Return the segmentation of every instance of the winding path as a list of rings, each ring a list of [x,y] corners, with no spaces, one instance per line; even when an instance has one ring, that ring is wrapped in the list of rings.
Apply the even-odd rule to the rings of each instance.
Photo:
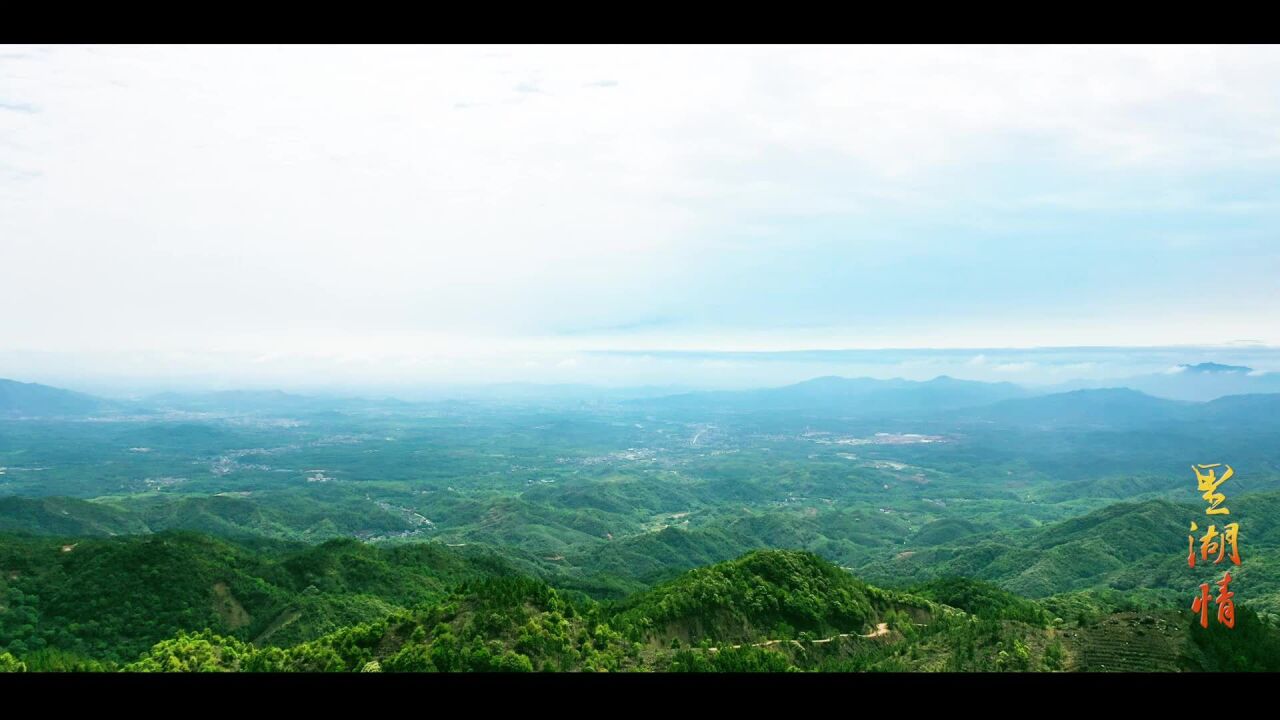
[[[813,640],[811,644],[824,644],[836,639],[849,637],[870,638],[880,637],[889,634],[889,629],[887,623],[882,622],[877,625],[875,631],[866,635],[849,633],[843,634],[821,639]],[[766,647],[786,642],[790,642],[803,649],[804,645],[800,640],[791,640],[789,641],[776,639],[747,645],[751,647]],[[718,652],[719,648],[715,647],[711,647],[706,649],[709,652]],[[738,649],[744,646],[742,645],[728,646],[728,649]]]

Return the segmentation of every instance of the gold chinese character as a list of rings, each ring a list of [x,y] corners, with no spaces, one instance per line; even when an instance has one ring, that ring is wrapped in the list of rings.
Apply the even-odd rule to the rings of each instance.
[[[1210,525],[1200,541],[1201,545],[1200,558],[1206,561],[1214,554],[1214,564],[1220,563],[1224,558],[1226,549],[1229,545],[1232,551],[1230,557],[1234,565],[1240,565],[1240,558],[1238,547],[1238,523],[1232,523],[1225,526],[1220,535],[1215,525]],[[1195,568],[1194,536],[1188,535],[1189,549],[1188,561],[1189,567]],[[1190,526],[1193,532],[1198,529],[1194,521]]]
[[[1220,589],[1220,594],[1214,599],[1218,606],[1218,622],[1229,628],[1234,628],[1234,603],[1232,599],[1235,593],[1228,590],[1228,587],[1232,580],[1229,572],[1227,572],[1222,580],[1217,583]]]
[[[1233,476],[1234,472],[1230,466],[1226,466],[1226,470],[1220,479],[1216,477],[1216,471],[1211,468],[1221,467],[1222,463],[1196,465],[1192,467],[1197,477],[1199,491],[1203,492],[1203,498],[1210,503],[1210,507],[1206,509],[1206,514],[1229,514],[1229,508],[1219,507],[1225,500],[1225,495],[1217,492],[1218,487]],[[1203,474],[1200,470],[1207,470]]]
[[[1217,618],[1219,623],[1229,628],[1234,628],[1234,593],[1228,589],[1232,579],[1228,571],[1222,579],[1216,582],[1221,592],[1213,600],[1218,606]],[[1199,595],[1193,600],[1192,611],[1200,614],[1200,623],[1202,627],[1208,628],[1208,608],[1210,601],[1210,586],[1207,582],[1199,586]]]
[[[1238,549],[1238,541],[1239,523],[1232,523],[1224,526],[1223,539],[1223,545],[1229,545],[1232,551],[1231,557],[1232,563],[1239,566],[1241,561]],[[1219,558],[1220,562],[1222,555],[1220,551]]]
[[[1208,608],[1210,600],[1209,589],[1209,584],[1204,583],[1199,586],[1200,595],[1193,600],[1192,611],[1200,614],[1200,623],[1202,627],[1208,628]]]
[[[1189,550],[1188,559],[1188,566],[1194,569],[1195,565],[1194,535],[1188,535]],[[1198,528],[1197,524],[1194,521],[1190,523],[1190,530],[1193,534]]]

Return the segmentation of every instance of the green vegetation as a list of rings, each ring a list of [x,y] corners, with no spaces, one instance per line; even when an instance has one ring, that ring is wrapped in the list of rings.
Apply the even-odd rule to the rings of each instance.
[[[511,573],[505,562],[482,552],[463,553],[431,543],[382,549],[352,540],[335,540],[316,546],[263,545],[253,548],[186,532],[103,540],[0,539],[0,645],[19,654],[53,648],[108,662],[126,662],[159,640],[178,633],[210,629],[233,638],[265,644],[289,644],[440,597],[454,583],[468,577]]]
[[[738,559],[695,570],[628,600],[620,617],[627,627],[639,629],[634,638],[669,643],[673,638],[690,645],[706,640],[745,642],[761,636],[790,640],[802,632],[818,637],[873,629],[877,606],[883,606],[882,599],[849,574],[811,554],[773,551],[756,551]]]
[[[1020,671],[1180,669],[1280,669],[1280,626],[1243,608],[1234,631],[1201,629],[1174,611],[1130,612],[1093,599],[1099,614],[1070,620],[1050,616],[1052,606],[1016,596],[985,583],[959,579],[935,581],[906,592],[877,589],[807,552],[761,551],[693,571],[619,602],[600,602],[491,565],[487,573],[461,557],[436,558],[436,579],[453,573],[450,588],[404,607],[391,602],[405,590],[397,579],[401,559],[376,550],[376,563],[343,542],[282,558],[267,568],[302,574],[301,581],[320,580],[301,594],[335,605],[362,592],[379,600],[366,618],[327,630],[313,621],[292,643],[242,632],[224,617],[199,630],[200,620],[142,645],[133,615],[118,626],[99,621],[92,636],[119,634],[101,653],[93,643],[83,643],[84,655],[47,647],[0,656],[0,670],[65,670],[302,672],[755,671]],[[225,553],[220,559],[230,568],[245,558]],[[122,657],[119,648],[140,647],[132,658]],[[176,610],[181,594],[163,594]],[[175,535],[169,541],[215,542]],[[187,601],[207,609],[210,597]],[[170,612],[179,625],[188,617]],[[58,616],[48,624],[71,624]],[[166,625],[152,623],[153,636]],[[207,571],[192,575],[208,581]]]
[[[38,671],[115,670],[569,671],[1230,669],[1274,667],[1273,624],[1280,611],[1280,476],[1271,453],[1280,434],[1276,397],[1261,395],[1182,404],[1117,389],[1035,396],[1019,388],[942,379],[929,383],[824,379],[779,390],[616,401],[407,403],[317,399],[268,392],[161,396],[127,406],[19,387],[0,419],[0,669]],[[1230,461],[1238,471],[1226,488],[1245,561],[1234,573],[1240,621],[1233,632],[1188,628],[1190,592],[1202,577],[1185,565],[1186,524],[1203,516],[1189,463]]]
[[[913,593],[948,606],[959,609],[986,620],[1014,620],[1035,625],[1047,626],[1051,619],[1043,606],[1032,601],[1019,597],[992,584],[967,578],[944,578],[912,588]]]

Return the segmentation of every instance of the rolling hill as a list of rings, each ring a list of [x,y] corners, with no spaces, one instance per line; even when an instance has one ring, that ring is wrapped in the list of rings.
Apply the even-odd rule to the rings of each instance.
[[[654,410],[732,412],[798,412],[831,413],[847,416],[889,415],[916,415],[942,410],[985,404],[1027,395],[1028,391],[1010,383],[986,383],[941,376],[928,381],[915,381],[899,379],[845,378],[832,376],[817,378],[785,387],[740,391],[697,392],[633,401],[631,405]]]
[[[941,547],[910,546],[903,552],[866,563],[857,571],[873,582],[906,582],[955,576],[988,580],[1022,596],[1041,597],[1081,590],[1117,591],[1139,599],[1178,603],[1194,583],[1186,563],[1187,524],[1193,519],[1203,519],[1203,508],[1160,500],[1113,504],[1088,514],[1037,527],[957,540]],[[1249,583],[1247,602],[1260,611],[1280,611],[1280,572],[1276,572],[1280,551],[1280,492],[1242,494],[1235,502],[1231,519],[1241,524],[1241,552],[1246,560],[1232,573]]]
[[[1280,668],[1280,628],[1241,607],[1235,629],[1201,628],[1182,611],[1118,609],[1088,598],[1097,614],[1070,620],[1055,616],[1050,607],[975,580],[949,579],[918,585],[910,593],[876,589],[811,554],[788,551],[762,551],[691,571],[614,606],[577,598],[528,577],[483,577],[464,581],[436,602],[346,627],[289,647],[250,643],[210,631],[179,633],[152,646],[124,669],[132,671],[455,672],[587,671],[770,672],[801,670],[840,671],[1084,671],[1272,670]]]
[[[483,552],[463,552],[432,543],[385,549],[351,540],[336,540],[311,547],[259,541],[250,546],[186,532],[103,539],[0,536],[0,648],[23,653],[50,646],[78,655],[117,662],[129,661],[159,640],[183,631],[209,630],[260,644],[295,644],[348,625],[379,618],[397,610],[438,599],[453,585],[469,577],[504,575],[512,571],[503,561]]]
[[[119,408],[119,404],[98,397],[35,383],[24,383],[0,378],[0,417],[58,417],[81,416],[111,411]]]
[[[1280,372],[1261,372],[1246,366],[1220,364],[1215,362],[1202,362],[1194,364],[1186,363],[1171,367],[1167,371],[1112,380],[1109,384],[1130,388],[1159,397],[1187,401],[1208,401],[1228,395],[1261,394],[1280,393]],[[1098,382],[1077,380],[1060,385],[1055,390],[1071,390],[1098,387]]]
[[[969,408],[951,413],[956,418],[1039,428],[1093,427],[1098,428],[1127,428],[1194,418],[1195,404],[1154,397],[1128,388],[1079,390],[1027,398],[1010,399],[983,406]]]

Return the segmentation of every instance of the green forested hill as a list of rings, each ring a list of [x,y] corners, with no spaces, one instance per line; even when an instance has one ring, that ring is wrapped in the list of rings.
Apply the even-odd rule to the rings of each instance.
[[[234,495],[181,495],[132,497],[125,501],[115,498],[92,501],[67,497],[38,497],[0,496],[0,533],[102,537],[173,530],[191,531],[240,540],[263,538],[316,542],[360,534],[410,532],[419,526],[403,514],[381,508],[351,492],[327,490],[307,494],[284,492],[262,493],[251,498]]]
[[[929,522],[913,531],[900,515],[856,510],[830,511],[809,516],[784,512],[750,515],[688,530],[675,527],[587,545],[591,550],[557,558],[501,545],[507,564],[561,587],[586,591],[598,598],[621,598],[689,569],[731,559],[751,550],[781,547],[807,548],[829,558],[856,558],[851,567],[861,576],[884,587],[904,587],[927,579],[958,576],[987,580],[1026,597],[1042,597],[1080,590],[1113,590],[1135,599],[1167,605],[1182,604],[1190,580],[1184,560],[1187,523],[1204,511],[1195,505],[1155,499],[1134,503],[1116,503],[1079,516],[1031,527],[995,530],[991,524],[951,516]],[[11,531],[73,537],[121,535],[165,528],[170,522],[227,538],[233,546],[266,542],[272,534],[251,532],[254,527],[278,528],[285,518],[306,523],[311,500],[291,514],[272,505],[240,498],[184,496],[161,503],[142,498],[125,512],[108,503],[59,498],[0,498],[0,525]],[[1247,561],[1236,572],[1241,602],[1263,612],[1280,613],[1280,492],[1236,495],[1232,519],[1241,523],[1241,550]],[[372,521],[353,508],[352,523]],[[369,616],[358,608],[338,617]],[[285,587],[308,587],[295,577]],[[388,558],[405,550],[384,550]],[[289,623],[283,637],[294,639]],[[284,496],[281,501],[302,501],[298,497]],[[341,504],[331,520],[342,518]]]
[[[1028,398],[1015,398],[976,408],[957,411],[958,416],[1022,426],[1041,427],[1092,426],[1107,427],[1131,427],[1163,422],[1177,421],[1190,416],[1196,406],[1188,403],[1154,397],[1129,388],[1110,388],[1106,389],[1087,389]]]
[[[513,671],[682,670],[784,670],[846,657],[850,648],[860,648],[860,657],[882,659],[892,652],[892,640],[915,634],[912,617],[928,619],[945,610],[928,600],[889,593],[865,586],[847,573],[811,554],[791,551],[763,551],[693,571],[616,606],[568,596],[536,580],[509,576],[465,581],[439,603],[339,631],[291,648],[260,650],[237,641],[211,636],[181,636],[159,644],[128,670],[156,670],[187,668],[255,670]]]
[[[878,553],[890,553],[902,535],[908,533],[908,523],[899,517],[870,510],[844,510],[811,515],[786,511],[745,515],[707,526],[690,529],[669,527],[657,532],[636,535],[597,547],[587,553],[571,557],[589,576],[612,579],[616,587],[633,591],[691,568],[730,559],[754,549],[781,548],[804,548],[830,558],[851,557],[873,558]]]
[[[1057,597],[1042,604],[979,581],[951,578],[931,581],[904,591],[880,590],[808,552],[770,550],[699,568],[616,603],[601,603],[514,573],[494,558],[460,556],[443,547],[416,546],[387,551],[339,541],[299,552],[290,548],[239,548],[198,536],[168,533],[142,539],[80,542],[67,556],[87,550],[79,562],[56,562],[60,582],[75,582],[79,599],[96,592],[103,598],[72,608],[54,585],[27,584],[28,592],[13,592],[43,553],[62,550],[43,541],[6,541],[7,599],[0,617],[28,622],[40,631],[0,645],[0,670],[121,669],[133,671],[516,671],[1049,670],[1280,670],[1280,628],[1240,607],[1236,629],[1201,629],[1185,611],[1134,609],[1099,596]],[[157,603],[134,609],[129,601],[152,589],[138,582],[169,585]],[[125,563],[137,563],[134,582],[120,578]],[[286,622],[296,629],[287,642],[278,628]]]
[[[115,408],[117,404],[93,396],[35,383],[26,383],[0,378],[0,416],[8,415],[23,417],[73,416],[101,412]]]
[[[101,415],[0,417],[0,642],[11,662],[44,669],[129,664],[165,638],[164,658],[191,643],[295,668],[350,667],[358,657],[387,667],[580,669],[1163,669],[1223,665],[1231,644],[1186,628],[1188,593],[1201,578],[1184,567],[1187,523],[1202,516],[1188,463],[1224,460],[1238,469],[1227,490],[1245,561],[1233,574],[1243,629],[1251,611],[1280,616],[1280,468],[1274,461],[1276,397],[1259,396],[1180,404],[1127,391],[1092,391],[1038,396],[946,380],[902,385],[824,380],[735,403],[618,403],[579,408],[456,403],[403,408],[299,403],[267,393],[256,408],[191,405],[156,414],[138,410]],[[994,390],[1000,401],[976,407],[968,396]],[[751,404],[772,398],[791,409],[762,411]],[[182,638],[208,630],[223,640]]]
[[[156,641],[181,631],[211,630],[244,640],[289,644],[439,597],[449,585],[468,577],[510,573],[499,558],[426,544],[384,550],[352,540],[336,540],[316,546],[293,546],[259,541],[251,547],[183,531],[103,540],[0,537],[0,646],[19,653],[52,647],[83,656],[118,662],[129,660]]]
[[[1195,575],[1186,565],[1188,525],[1193,520],[1207,527],[1202,506],[1155,500],[1138,503],[1118,503],[1081,516],[1033,528],[988,534],[931,547],[910,547],[857,568],[859,573],[874,581],[898,583],[952,575],[990,580],[1013,592],[1034,598],[1087,589],[1123,591],[1131,597],[1181,604],[1188,588],[1196,586]],[[1280,492],[1244,494],[1233,500],[1230,521],[1241,523],[1239,546],[1244,564],[1231,570],[1239,582],[1239,601],[1264,612],[1280,611]]]
[[[1178,534],[1195,510],[1159,500],[1147,503],[1112,505],[1088,515],[1037,528],[982,536],[978,540],[925,548],[910,548],[861,569],[869,577],[902,579],[953,576],[971,577],[995,581],[1012,591],[1039,598],[1053,593],[1119,583],[1141,565],[1149,587],[1170,587],[1180,559],[1185,570],[1185,532]]]
[[[887,606],[887,599],[842,570],[808,552],[756,551],[737,559],[690,571],[677,578],[627,600],[620,617],[628,626],[643,627],[646,635],[668,642],[672,639],[694,644],[704,639],[740,642],[763,636],[789,638],[802,631],[819,636],[871,630]]]
[[[103,537],[147,532],[149,528],[142,520],[131,513],[99,503],[94,503],[72,498],[47,497],[43,498],[28,498],[4,495],[0,500],[0,533],[14,533],[48,535]]]
[[[1000,528],[987,523],[954,518],[936,519],[912,534],[896,515],[880,513],[826,513],[813,518],[778,515],[742,518],[713,527],[686,530],[670,528],[603,546],[578,562],[599,577],[615,578],[615,588],[637,589],[681,570],[730,558],[752,549],[772,547],[805,547],[828,557],[853,557],[856,574],[887,587],[902,587],[928,579],[956,576],[989,580],[1023,596],[1040,597],[1086,589],[1122,591],[1142,600],[1180,603],[1191,579],[1185,561],[1188,522],[1196,519],[1203,528],[1203,507],[1154,499],[1148,501],[1112,504],[1080,516],[1027,528]],[[1231,518],[1241,524],[1240,547],[1246,562],[1233,574],[1241,579],[1242,597],[1260,611],[1280,613],[1280,492],[1237,495]]]

